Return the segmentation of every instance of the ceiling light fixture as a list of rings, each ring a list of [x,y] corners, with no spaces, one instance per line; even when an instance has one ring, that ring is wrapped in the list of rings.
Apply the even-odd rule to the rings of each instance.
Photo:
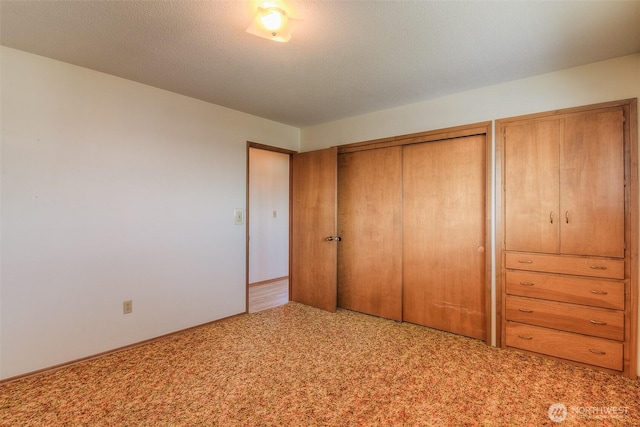
[[[288,16],[282,8],[275,6],[270,6],[266,7],[259,7],[255,16],[251,24],[246,31],[251,34],[279,42],[287,42],[290,40],[293,26],[295,20]]]

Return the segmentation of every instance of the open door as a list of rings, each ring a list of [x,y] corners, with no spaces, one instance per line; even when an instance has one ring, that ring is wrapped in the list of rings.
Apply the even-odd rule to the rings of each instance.
[[[292,155],[291,258],[291,300],[297,302],[330,311],[335,313],[337,302],[337,246],[341,238],[336,236],[337,224],[336,214],[337,186],[337,148],[332,148],[310,152],[300,153]]]

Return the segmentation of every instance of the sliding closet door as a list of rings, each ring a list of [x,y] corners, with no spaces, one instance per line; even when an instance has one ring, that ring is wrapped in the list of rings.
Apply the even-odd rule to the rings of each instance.
[[[342,240],[338,249],[338,306],[348,309],[395,320],[402,321],[402,148],[398,147],[378,149],[339,154],[338,166],[338,229]]]
[[[486,154],[486,136],[480,135],[405,146],[403,154],[403,274],[404,278],[403,319],[407,321],[475,338],[486,339],[485,286]]]
[[[336,308],[337,292],[337,258],[336,221],[337,159],[337,148],[321,150],[292,155],[292,196],[291,271],[291,300],[333,312]]]

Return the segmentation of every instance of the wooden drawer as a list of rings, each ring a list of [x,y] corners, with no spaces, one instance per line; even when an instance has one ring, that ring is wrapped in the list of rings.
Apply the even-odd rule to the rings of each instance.
[[[533,272],[515,271],[506,271],[506,278],[505,289],[507,294],[573,303],[620,310],[624,310],[625,285],[621,282],[570,276],[559,276]]]
[[[601,258],[557,255],[517,252],[507,252],[505,262],[507,269],[511,269],[555,273],[606,278],[619,279],[624,279],[624,259],[619,259]]]
[[[506,320],[514,321],[556,329],[620,341],[624,340],[624,312],[571,304],[511,296],[506,297]]]
[[[586,336],[534,326],[511,322],[506,322],[506,346],[512,347],[561,358],[620,371],[623,371],[623,344],[619,342],[593,337]]]

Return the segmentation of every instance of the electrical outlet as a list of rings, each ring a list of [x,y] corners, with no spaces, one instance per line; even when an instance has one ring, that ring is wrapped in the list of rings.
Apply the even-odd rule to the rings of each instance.
[[[127,301],[123,301],[123,314],[128,314],[132,313],[133,308],[132,305],[132,300],[125,300]]]

